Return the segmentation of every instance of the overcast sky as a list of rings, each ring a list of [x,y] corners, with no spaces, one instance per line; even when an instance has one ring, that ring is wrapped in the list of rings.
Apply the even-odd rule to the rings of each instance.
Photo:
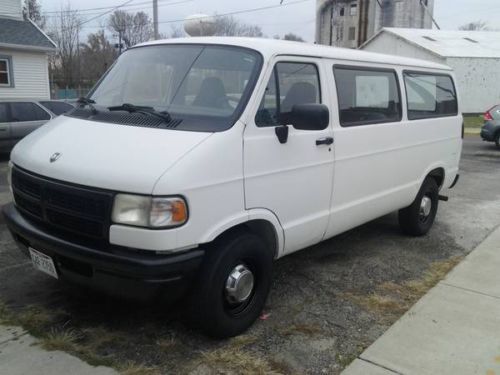
[[[245,22],[260,25],[266,35],[273,36],[277,34],[283,35],[289,31],[300,35],[308,41],[314,41],[315,15],[316,0],[284,0],[284,5],[276,8],[238,14],[234,16]],[[216,13],[222,14],[256,8],[279,5],[280,0],[159,0],[159,11],[160,31],[169,34],[172,25],[182,26],[182,22],[170,23],[169,21],[182,19],[189,15],[196,13],[212,14]],[[490,27],[498,28],[498,20],[500,20],[500,0],[435,0],[435,9],[434,13],[436,20],[442,29],[457,29],[460,25],[470,22],[480,20],[487,22]],[[60,10],[61,6],[69,2],[73,9],[101,8],[122,4],[127,0],[39,0],[43,11],[55,11]],[[151,6],[144,4],[146,0],[132,0],[124,9],[137,11],[142,10],[152,14]],[[107,19],[106,15],[84,25],[84,32],[93,32]],[[89,19],[107,10],[107,9],[84,12],[84,19]],[[141,4],[134,7],[137,3]]]

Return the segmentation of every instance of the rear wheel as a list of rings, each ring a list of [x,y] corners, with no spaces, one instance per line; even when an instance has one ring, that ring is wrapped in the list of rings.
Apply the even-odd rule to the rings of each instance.
[[[500,132],[497,132],[496,136],[495,134],[495,143],[497,148],[500,148]]]
[[[259,316],[263,308],[270,289],[273,258],[272,253],[258,236],[244,232],[238,232],[230,235],[214,243],[207,252],[196,287],[192,296],[191,304],[193,324],[198,327],[207,335],[218,338],[232,337],[245,331]]]
[[[399,211],[399,223],[403,231],[408,234],[415,236],[421,236],[427,233],[433,225],[437,213],[439,198],[439,188],[435,180],[428,176],[424,181],[413,203],[409,206]]]

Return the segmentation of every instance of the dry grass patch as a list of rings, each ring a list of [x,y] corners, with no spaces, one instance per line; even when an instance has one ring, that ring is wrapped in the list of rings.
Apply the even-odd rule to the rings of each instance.
[[[207,352],[202,353],[201,364],[209,368],[214,373],[221,374],[266,375],[273,375],[282,374],[277,369],[273,367],[271,363],[249,352],[241,350],[240,348],[228,347],[230,348],[222,348]]]
[[[118,369],[119,373],[123,375],[160,375],[161,373],[159,369],[154,368],[136,364],[137,363],[129,362],[122,366]]]
[[[301,334],[307,336],[314,336],[319,334],[323,331],[320,326],[314,324],[296,323],[298,324],[293,324],[285,328],[278,329],[279,334],[284,336],[288,336],[297,334]]]
[[[432,263],[420,279],[406,281],[402,284],[398,284],[391,282],[386,282],[378,286],[376,291],[368,295],[349,293],[343,293],[342,297],[350,300],[368,310],[383,316],[391,318],[397,317],[405,312],[430,289],[445,277],[462,259],[462,257],[453,257],[449,259]]]
[[[47,336],[42,338],[41,342],[41,346],[45,349],[51,351],[59,350],[64,351],[74,351],[77,345],[76,342],[80,337],[75,331],[71,330],[59,330],[53,329]]]

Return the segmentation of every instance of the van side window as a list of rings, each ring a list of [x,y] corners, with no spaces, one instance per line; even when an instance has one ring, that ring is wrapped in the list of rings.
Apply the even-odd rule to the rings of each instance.
[[[294,105],[299,104],[321,103],[320,82],[317,68],[314,64],[308,63],[279,62],[275,67],[267,85],[265,93],[258,110],[255,121],[257,126],[261,127],[283,125],[289,124],[289,116]]]
[[[341,126],[346,127],[400,121],[402,116],[400,93],[397,77],[394,71],[386,70],[368,69],[349,67],[343,67],[335,66],[334,72],[338,96],[340,119]]]
[[[452,78],[446,75],[440,75],[424,73],[405,72],[404,76],[408,106],[408,118],[411,120],[436,117],[457,115],[458,111],[457,97]]]

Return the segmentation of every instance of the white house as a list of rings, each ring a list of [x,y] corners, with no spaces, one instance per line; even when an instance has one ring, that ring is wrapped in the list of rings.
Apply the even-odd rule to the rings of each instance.
[[[500,103],[500,32],[478,31],[460,31],[390,28],[384,28],[359,48],[363,50],[408,57],[423,59],[448,65],[454,69],[457,77],[457,83],[461,96],[461,108],[464,113],[482,113],[493,106]]]
[[[9,98],[50,98],[50,93],[48,67],[48,54],[54,52],[56,48],[55,43],[33,23],[23,20],[21,0],[0,0],[0,99]]]

